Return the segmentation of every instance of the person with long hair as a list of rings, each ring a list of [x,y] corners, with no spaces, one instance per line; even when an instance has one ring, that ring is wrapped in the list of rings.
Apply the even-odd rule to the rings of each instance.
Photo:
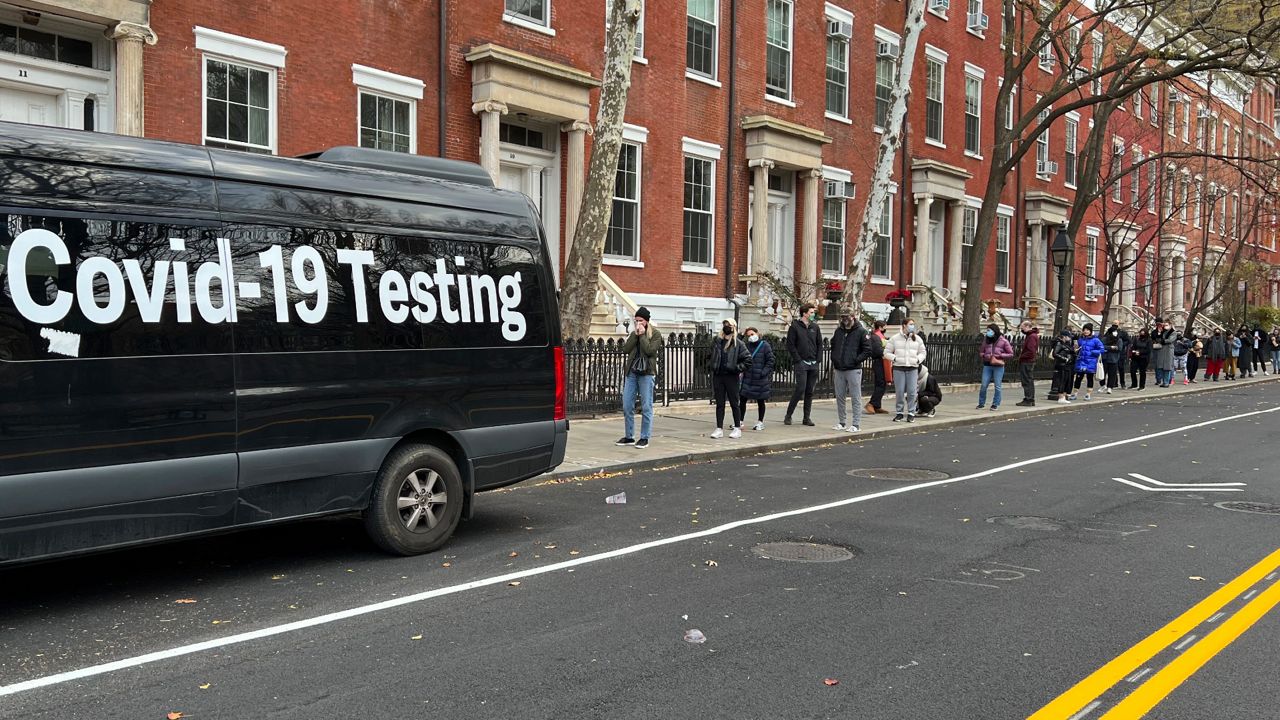
[[[729,436],[733,438],[740,438],[743,412],[739,401],[740,387],[740,378],[753,361],[744,343],[738,339],[735,319],[729,318],[722,321],[722,336],[712,339],[710,365],[716,410],[716,427],[709,437],[716,439],[723,437],[723,427],[726,403],[730,406],[733,422]]]
[[[1074,383],[1074,388],[1077,392],[1081,387],[1083,381],[1087,380],[1087,387],[1084,400],[1090,400],[1101,355],[1104,351],[1103,343],[1093,335],[1093,323],[1085,323],[1082,328],[1082,332],[1077,341],[1077,354],[1075,366],[1076,375]],[[1072,393],[1068,399],[1077,400],[1077,393]]]
[[[999,408],[1002,398],[1002,384],[1006,363],[1014,358],[1014,351],[1010,342],[1005,338],[996,324],[988,324],[979,346],[979,353],[982,364],[982,379],[978,399],[977,409],[983,409],[986,403],[988,386],[994,383],[994,394],[991,406],[992,412]]]
[[[763,431],[767,400],[771,399],[772,385],[772,376],[775,366],[775,356],[771,344],[761,336],[756,328],[750,326],[745,333],[746,347],[751,356],[751,364],[743,374],[740,387],[740,416],[745,419],[749,401],[755,401],[758,409],[758,421],[753,427],[753,431]]]

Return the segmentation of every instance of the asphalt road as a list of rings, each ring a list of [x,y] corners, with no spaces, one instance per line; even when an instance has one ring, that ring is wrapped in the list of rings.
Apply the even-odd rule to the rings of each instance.
[[[1280,383],[1093,408],[1043,417],[881,439],[588,481],[524,486],[480,497],[477,515],[445,550],[429,556],[397,560],[376,554],[354,520],[328,520],[0,572],[0,694],[42,677],[54,683],[0,696],[0,718],[27,718],[256,718],[450,717],[457,718],[1020,718],[1139,717],[1142,697],[1162,720],[1280,718],[1274,649],[1280,641],[1279,556],[1242,580],[1235,579],[1280,549],[1280,515],[1234,512],[1215,506],[1224,501],[1279,504]],[[848,549],[854,557],[836,562],[788,562],[761,556],[759,544],[794,541]],[[946,474],[948,483],[851,477],[862,468],[911,468]],[[1170,488],[1151,483],[1246,483],[1232,488]],[[72,679],[58,674],[118,661],[119,666]],[[607,505],[605,497],[625,490],[627,505]],[[682,639],[693,628],[707,636],[704,645]]]

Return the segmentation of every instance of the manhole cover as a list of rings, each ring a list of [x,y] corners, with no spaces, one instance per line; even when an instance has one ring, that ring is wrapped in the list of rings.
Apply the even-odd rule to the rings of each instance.
[[[908,468],[861,468],[848,471],[847,475],[854,477],[883,480],[900,481],[916,481],[939,480],[950,478],[948,474],[942,472],[924,469]]]
[[[1240,501],[1227,501],[1223,502],[1215,503],[1215,507],[1232,511],[1259,514],[1263,514],[1280,515],[1280,505],[1267,503]]]
[[[1063,521],[1048,517],[1032,516],[996,516],[987,518],[986,523],[997,524],[1024,530],[1043,531],[1051,532],[1067,529],[1068,525]]]
[[[849,549],[834,545],[799,542],[774,542],[759,544],[752,548],[752,553],[761,558],[787,561],[806,562],[836,562],[852,559],[856,554]]]

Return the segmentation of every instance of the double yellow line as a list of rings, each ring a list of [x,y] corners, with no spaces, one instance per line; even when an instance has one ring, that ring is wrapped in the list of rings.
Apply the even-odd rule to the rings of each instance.
[[[1065,720],[1083,709],[1179,639],[1204,622],[1280,567],[1280,548],[1181,615],[1087,677],[1032,715],[1027,720]],[[1101,720],[1131,720],[1142,717],[1219,652],[1247,630],[1280,602],[1280,580],[1255,597],[1214,630],[1159,671],[1104,715]]]

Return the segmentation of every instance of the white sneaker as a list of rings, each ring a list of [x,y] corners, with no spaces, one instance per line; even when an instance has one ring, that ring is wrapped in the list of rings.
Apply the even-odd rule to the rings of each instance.
[[[834,430],[840,431],[844,431],[846,428],[846,426],[842,424],[836,424],[831,428]]]
[[[1091,400],[1091,393],[1086,393],[1083,399],[1086,401]]]
[[[851,425],[847,427],[847,431],[851,433],[855,433],[859,431],[859,427],[855,425]]]
[[[753,431],[762,431],[765,427],[763,422],[761,421],[756,423],[753,427]]]
[[[1064,396],[1060,396],[1057,402],[1060,404],[1070,404],[1070,400],[1069,400]]]
[[[740,427],[735,426],[730,432],[729,435],[730,438],[735,439],[740,438],[742,434]]]
[[[721,428],[717,428],[708,436],[712,439],[721,439],[724,435],[723,431]]]
[[[1105,389],[1106,394],[1113,394],[1112,389],[1109,387]]]

